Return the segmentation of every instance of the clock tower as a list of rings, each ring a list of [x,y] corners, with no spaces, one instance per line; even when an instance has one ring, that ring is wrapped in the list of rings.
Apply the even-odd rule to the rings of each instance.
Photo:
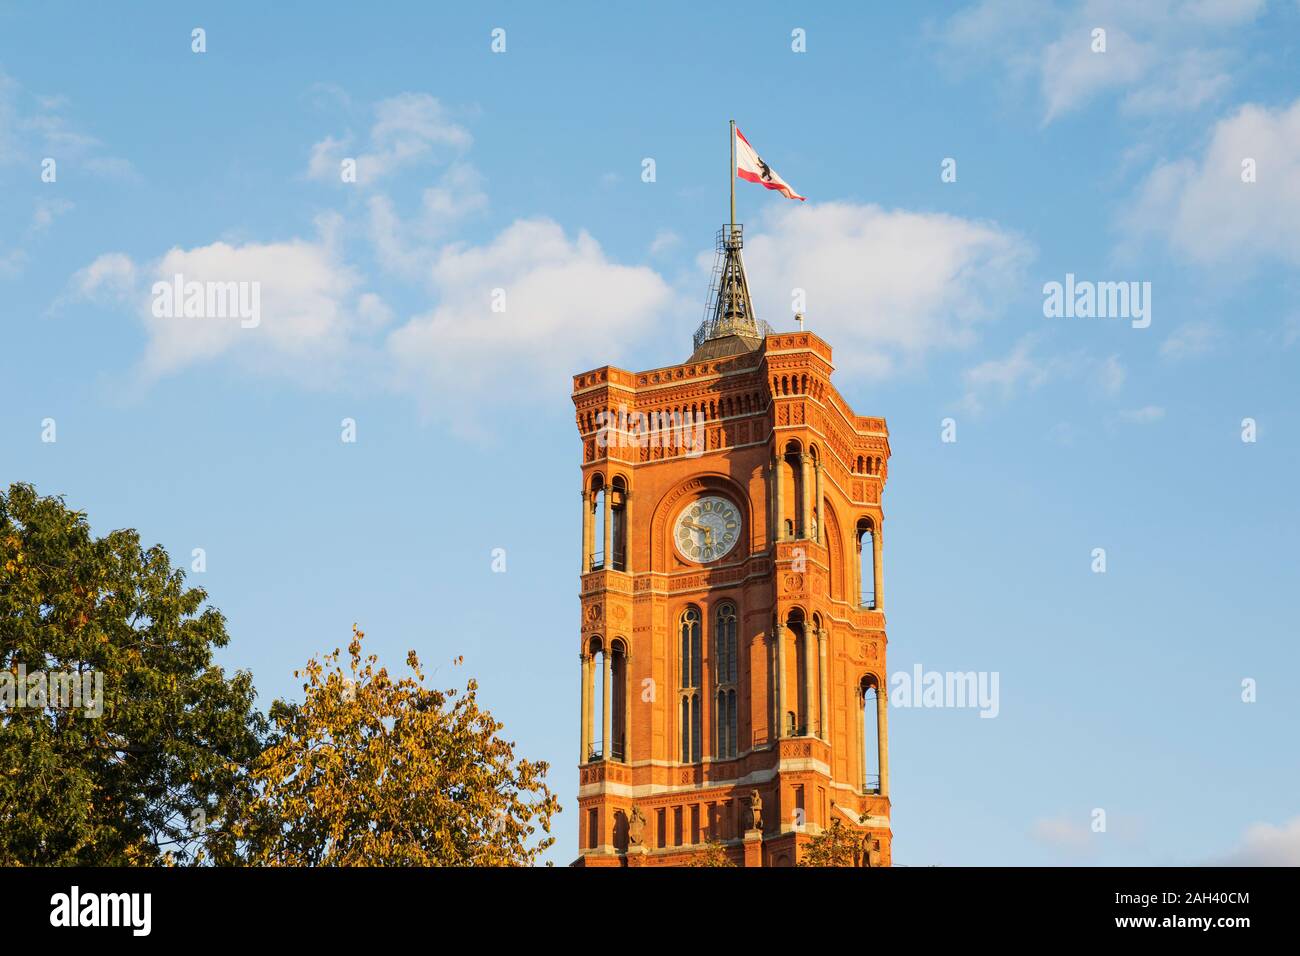
[[[831,383],[832,348],[810,330],[777,332],[754,317],[741,256],[742,228],[720,230],[709,308],[685,363],[637,373],[608,365],[573,377],[573,398],[582,446],[581,556],[579,866],[684,865],[705,851],[744,866],[793,866],[816,835],[838,823],[853,838],[861,865],[889,865],[891,859],[881,527],[889,445],[884,419],[857,416]]]

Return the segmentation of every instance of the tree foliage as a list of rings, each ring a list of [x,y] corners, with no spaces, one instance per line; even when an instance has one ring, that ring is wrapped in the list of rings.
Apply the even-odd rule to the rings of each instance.
[[[30,485],[15,484],[0,493],[0,670],[17,706],[0,708],[0,865],[106,865],[180,863],[227,859],[233,847],[225,814],[239,785],[242,765],[259,753],[265,722],[251,706],[255,695],[250,674],[240,671],[229,678],[213,661],[213,649],[228,644],[224,619],[216,609],[204,608],[205,591],[188,586],[161,546],[143,549],[136,531],[120,530],[95,539],[83,514],[68,509],[60,498],[40,497]],[[95,717],[91,708],[61,709],[39,698],[22,698],[18,675],[100,675],[103,713]]]
[[[249,863],[264,865],[396,865],[429,866],[531,864],[554,840],[533,837],[538,830],[549,835],[551,817],[560,807],[544,782],[547,764],[514,759],[514,744],[497,736],[503,726],[476,704],[476,683],[470,679],[464,692],[428,689],[414,650],[406,658],[413,675],[394,680],[373,655],[362,657],[363,633],[355,628],[345,673],[338,648],[294,675],[306,678],[302,704],[274,703],[270,714],[276,728],[272,741],[252,767],[251,778],[257,792],[240,828]]]
[[[843,826],[837,818],[830,827],[822,830],[811,839],[802,849],[798,865],[809,867],[853,867],[862,865],[863,855],[866,851],[864,842],[870,838],[868,834],[853,831]]]
[[[701,850],[692,855],[689,865],[695,867],[735,867],[736,865],[721,844],[714,842],[707,842]]]

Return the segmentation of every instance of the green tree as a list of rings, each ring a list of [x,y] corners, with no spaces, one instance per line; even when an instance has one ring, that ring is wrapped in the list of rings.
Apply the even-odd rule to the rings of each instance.
[[[275,728],[273,740],[252,767],[251,778],[258,791],[239,828],[251,864],[303,866],[394,865],[420,866],[527,865],[553,843],[553,837],[533,838],[538,829],[547,835],[558,804],[544,782],[548,764],[514,759],[514,744],[497,736],[503,726],[476,704],[476,683],[471,679],[465,691],[428,689],[414,650],[406,658],[412,674],[394,681],[373,655],[362,657],[362,633],[354,627],[346,671],[339,666],[340,650],[310,661],[296,676],[306,678],[301,705],[276,701],[270,712]]]
[[[235,804],[245,764],[259,753],[266,722],[252,707],[255,691],[247,671],[228,677],[212,660],[213,649],[228,644],[224,619],[199,588],[189,588],[160,545],[144,550],[135,531],[123,529],[95,539],[84,514],[68,509],[61,498],[40,497],[30,485],[16,483],[0,495],[0,706],[0,865],[104,865],[231,862],[236,849],[225,812]],[[31,693],[34,675],[74,674],[102,680],[102,713],[92,704],[68,710]]]

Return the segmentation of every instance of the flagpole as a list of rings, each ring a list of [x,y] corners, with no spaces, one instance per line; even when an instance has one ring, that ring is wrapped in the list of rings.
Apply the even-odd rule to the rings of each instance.
[[[733,118],[729,123],[730,133],[730,166],[729,173],[730,195],[730,231],[729,240],[733,240],[735,231],[735,187],[736,169],[735,146],[735,122]]]

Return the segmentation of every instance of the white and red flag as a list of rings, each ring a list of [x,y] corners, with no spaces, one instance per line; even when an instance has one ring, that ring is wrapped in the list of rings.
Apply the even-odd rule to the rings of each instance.
[[[796,193],[756,152],[736,126],[735,135],[736,176],[747,181],[760,184],[769,189],[778,191],[787,198],[805,201],[805,197]]]

